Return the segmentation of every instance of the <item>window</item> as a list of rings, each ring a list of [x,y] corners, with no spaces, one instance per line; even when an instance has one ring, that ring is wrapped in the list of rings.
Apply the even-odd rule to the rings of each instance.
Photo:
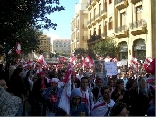
[[[124,12],[120,14],[120,26],[124,26],[126,23],[126,16],[125,18],[126,14],[125,12]]]
[[[112,17],[110,17],[109,19],[109,23],[108,27],[109,25],[108,29],[111,30],[113,29],[113,24]]]
[[[99,5],[99,17],[101,14],[101,2]]]
[[[105,21],[104,29],[104,33],[107,33],[107,21]]]
[[[90,37],[92,35],[92,31],[90,29]]]
[[[96,28],[94,28],[94,34],[96,34]]]
[[[109,4],[113,3],[112,2],[112,0],[109,0]]]
[[[101,25],[99,25],[98,34],[99,35],[101,35]]]
[[[94,21],[96,18],[96,7],[94,10]]]
[[[91,19],[91,12],[90,14],[90,21]]]
[[[142,5],[137,7],[136,8],[136,21],[140,21],[141,20],[142,10]]]

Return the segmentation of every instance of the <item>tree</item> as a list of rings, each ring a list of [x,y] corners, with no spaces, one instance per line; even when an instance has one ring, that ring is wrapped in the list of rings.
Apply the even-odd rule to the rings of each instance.
[[[59,0],[1,0],[0,3],[0,26],[0,32],[1,36],[0,43],[2,46],[4,43],[4,42],[9,44],[12,48],[14,46],[17,41],[16,34],[19,33],[19,30],[24,30],[28,27],[33,27],[33,29],[47,29],[51,28],[55,30],[57,25],[57,24],[51,22],[51,20],[47,18],[47,14],[48,15],[56,11],[60,11],[65,9],[64,8],[63,6],[59,6]]]
[[[75,50],[74,55],[79,56],[77,55],[82,56],[80,55],[84,56],[86,52],[87,51],[83,48],[78,48],[76,49]]]
[[[94,47],[94,52],[99,55],[103,57],[109,56],[112,57],[117,57],[118,55],[119,50],[120,48],[117,44],[113,39],[108,39],[110,38],[106,39],[103,39],[103,40],[96,43]]]

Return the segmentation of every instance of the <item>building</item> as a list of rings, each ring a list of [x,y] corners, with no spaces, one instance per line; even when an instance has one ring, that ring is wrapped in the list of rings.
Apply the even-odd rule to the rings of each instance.
[[[53,53],[65,54],[66,56],[68,54],[69,55],[71,51],[71,40],[69,39],[57,39],[53,40]]]
[[[155,24],[155,16],[156,18],[155,11],[155,0],[89,0],[88,5],[87,3],[88,17],[88,21],[87,25],[88,29],[88,37],[90,37],[94,34],[100,35],[103,39],[104,39],[108,37],[112,37],[122,48],[119,53],[119,60],[124,59],[128,59],[129,62],[130,60],[133,56],[141,60],[143,60],[147,57],[156,57],[156,48],[155,43],[156,43],[155,39],[156,35],[155,30],[156,25]],[[89,41],[88,40],[88,44],[91,45]]]
[[[41,35],[40,39],[40,43],[39,47],[41,51],[43,51],[44,56],[45,58],[49,58],[50,56],[51,50],[52,52],[51,43],[51,38],[46,35]]]
[[[73,51],[77,48],[82,48],[87,49],[88,32],[87,24],[88,18],[88,11],[86,10],[87,0],[79,0],[79,3],[75,5],[75,14],[71,22],[71,28],[72,32],[71,37],[71,52],[75,52]]]

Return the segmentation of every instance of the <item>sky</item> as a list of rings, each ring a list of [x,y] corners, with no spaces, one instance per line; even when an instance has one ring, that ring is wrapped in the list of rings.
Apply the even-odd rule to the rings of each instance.
[[[66,9],[59,12],[55,12],[48,16],[46,16],[50,19],[51,19],[52,22],[57,24],[56,30],[51,29],[47,30],[43,30],[43,34],[45,34],[50,37],[51,37],[51,42],[54,39],[60,38],[69,39],[71,38],[71,21],[74,16],[75,8],[75,4],[78,3],[78,0],[60,0],[60,5],[64,6],[65,8]]]

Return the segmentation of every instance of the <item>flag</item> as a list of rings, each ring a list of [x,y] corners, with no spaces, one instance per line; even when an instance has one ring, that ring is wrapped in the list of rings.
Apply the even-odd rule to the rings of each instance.
[[[116,57],[111,61],[114,62],[118,62],[117,58]]]
[[[43,64],[44,58],[43,54],[41,54],[38,59],[37,62],[41,63],[42,64]]]
[[[88,62],[90,68],[94,65],[93,61],[88,55],[85,59],[87,63]]]
[[[34,52],[33,54],[35,59],[38,59],[39,58]]]
[[[103,116],[107,113],[109,106],[110,108],[114,106],[115,102],[112,100],[111,99],[109,104],[108,105],[105,101],[101,100],[97,102],[92,109],[91,114],[93,116]]]
[[[17,43],[16,46],[16,52],[17,54],[21,54],[21,47],[20,43]]]
[[[64,110],[67,114],[70,114],[70,102],[71,88],[71,76],[73,72],[71,66],[69,66],[64,79],[63,80],[64,84],[65,82],[65,86],[62,93],[60,101],[58,107],[59,107]]]

